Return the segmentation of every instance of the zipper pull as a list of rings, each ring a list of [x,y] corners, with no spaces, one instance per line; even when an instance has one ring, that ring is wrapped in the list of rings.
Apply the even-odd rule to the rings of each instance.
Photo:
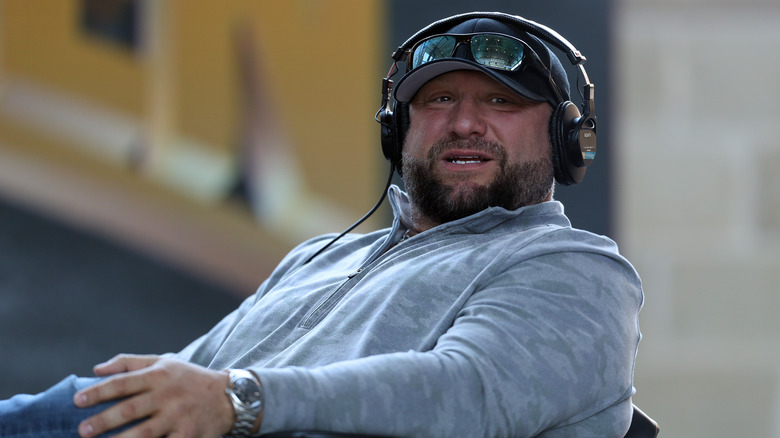
[[[356,271],[348,275],[348,279],[351,279],[356,276],[362,272],[364,268],[362,267]]]

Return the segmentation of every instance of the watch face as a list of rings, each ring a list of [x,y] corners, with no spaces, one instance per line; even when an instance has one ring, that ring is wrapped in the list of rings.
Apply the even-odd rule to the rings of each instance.
[[[260,401],[261,397],[260,389],[256,382],[249,378],[238,378],[234,384],[234,392],[241,402],[247,405],[252,405]]]

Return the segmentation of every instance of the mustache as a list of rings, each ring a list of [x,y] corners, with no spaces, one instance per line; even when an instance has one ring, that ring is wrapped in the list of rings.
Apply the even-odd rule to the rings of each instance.
[[[467,149],[487,153],[494,157],[501,162],[505,162],[507,158],[507,153],[505,148],[499,143],[486,140],[484,138],[478,137],[479,138],[457,139],[446,138],[438,140],[432,145],[428,152],[428,160],[434,160],[446,151],[454,149]]]

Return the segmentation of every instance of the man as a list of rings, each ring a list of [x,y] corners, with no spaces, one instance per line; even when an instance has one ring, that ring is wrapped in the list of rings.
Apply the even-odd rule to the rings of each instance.
[[[77,428],[82,437],[90,437],[130,424],[120,436],[235,436],[295,429],[312,429],[400,436],[623,436],[630,420],[634,358],[640,335],[636,319],[643,299],[639,277],[609,239],[572,228],[560,203],[552,200],[554,178],[564,164],[551,142],[570,89],[559,59],[515,17],[498,14],[476,14],[441,22],[408,46],[409,71],[395,87],[396,111],[381,114],[386,140],[402,142],[389,158],[400,166],[409,195],[392,186],[388,195],[396,217],[391,228],[363,235],[350,234],[335,242],[327,236],[307,241],[292,251],[252,296],[205,335],[174,356],[120,356],[94,368],[101,381],[72,378],[40,396],[20,396],[0,404],[0,436],[54,436],[52,431],[21,433],[22,426],[43,418]],[[69,408],[56,397],[72,399],[77,408]]]

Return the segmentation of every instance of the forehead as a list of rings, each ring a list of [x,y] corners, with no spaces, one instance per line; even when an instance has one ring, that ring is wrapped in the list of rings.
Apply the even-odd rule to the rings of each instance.
[[[515,97],[525,99],[522,95],[496,80],[485,74],[479,71],[471,70],[455,70],[437,76],[431,79],[422,86],[418,92],[417,96],[435,88],[448,88],[469,91],[481,91],[500,92],[510,94]]]

